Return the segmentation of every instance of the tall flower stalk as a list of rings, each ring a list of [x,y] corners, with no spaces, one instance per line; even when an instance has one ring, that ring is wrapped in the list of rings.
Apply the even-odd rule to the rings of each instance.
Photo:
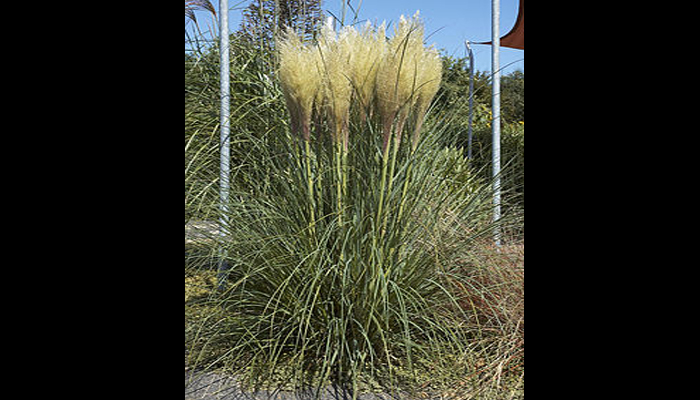
[[[378,231],[386,230],[389,216],[385,212],[387,195],[393,191],[397,161],[407,124],[412,117],[411,154],[416,152],[425,115],[440,85],[442,77],[442,65],[438,52],[424,45],[424,27],[418,13],[413,18],[402,17],[391,38],[387,40],[385,24],[375,27],[368,23],[360,30],[349,26],[336,33],[331,26],[324,26],[316,44],[304,44],[294,31],[289,30],[280,41],[280,78],[290,114],[292,131],[301,136],[305,144],[309,199],[309,204],[313,205],[314,185],[311,164],[312,122],[314,111],[321,122],[317,124],[317,138],[322,139],[325,127],[329,127],[330,138],[335,147],[333,162],[336,190],[336,209],[339,225],[343,225],[343,213],[349,180],[348,153],[351,145],[350,122],[352,113],[359,115],[360,123],[371,121],[377,114],[383,137],[381,187],[376,221]],[[408,186],[406,180],[403,198]],[[400,210],[405,207],[402,199]]]
[[[319,65],[317,61],[317,50],[304,45],[294,31],[289,30],[279,44],[280,64],[279,75],[290,116],[292,132],[302,138],[304,143],[306,178],[308,193],[309,227],[312,233],[315,229],[316,219],[316,208],[311,143],[311,123],[314,101],[322,87],[322,81],[319,76]]]
[[[420,133],[427,109],[438,91],[442,78],[442,64],[438,52],[424,47],[424,27],[418,12],[414,17],[409,19],[402,16],[393,37],[389,40],[383,61],[379,67],[377,79],[377,92],[378,106],[381,116],[384,139],[383,156],[384,161],[382,187],[386,186],[389,193],[393,190],[397,159],[407,121],[412,114],[416,120],[410,153],[414,154],[420,139]],[[403,190],[400,210],[404,209],[406,190]],[[389,216],[385,214],[382,230],[386,230]],[[382,197],[380,207],[380,216],[383,211],[384,206]],[[406,179],[404,189],[408,188],[410,179]],[[402,217],[402,210],[398,216]]]

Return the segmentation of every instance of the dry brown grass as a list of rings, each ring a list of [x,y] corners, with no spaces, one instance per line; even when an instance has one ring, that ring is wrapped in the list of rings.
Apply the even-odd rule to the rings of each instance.
[[[524,386],[525,342],[525,247],[524,242],[508,244],[499,248],[490,243],[480,244],[463,262],[464,268],[471,278],[469,287],[463,286],[458,289],[463,291],[462,306],[474,314],[487,347],[489,356],[477,361],[472,379],[477,378],[482,381],[478,386],[485,388],[498,388],[506,381],[519,381]]]

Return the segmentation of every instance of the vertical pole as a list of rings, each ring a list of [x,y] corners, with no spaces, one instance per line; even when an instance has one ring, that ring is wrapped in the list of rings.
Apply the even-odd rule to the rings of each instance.
[[[219,232],[222,240],[226,236],[229,223],[230,177],[231,140],[230,133],[230,53],[229,20],[229,9],[228,0],[220,0],[219,6],[220,18],[220,89],[221,112],[220,119],[220,203]],[[228,267],[225,260],[226,256],[223,246],[220,250],[221,254],[221,261],[219,267],[219,285],[221,287],[226,276]]]
[[[497,246],[501,247],[502,235],[500,224],[502,216],[502,208],[501,149],[501,87],[500,54],[501,41],[500,32],[500,0],[492,0],[492,63],[493,85],[492,101],[493,105],[493,121],[492,126],[493,130],[492,134],[493,138],[493,168],[494,212],[494,238]]]
[[[466,41],[466,45],[470,62],[469,69],[470,67],[469,100],[469,110],[468,133],[468,160],[473,160],[473,131],[474,109],[474,83],[475,65],[474,54],[473,50],[471,46],[471,42]]]

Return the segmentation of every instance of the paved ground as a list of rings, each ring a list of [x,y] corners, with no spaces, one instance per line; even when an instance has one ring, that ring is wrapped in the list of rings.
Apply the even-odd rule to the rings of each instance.
[[[218,224],[214,222],[189,222],[185,227],[185,244],[189,244],[197,242],[205,241],[215,237],[219,234]]]
[[[237,382],[233,379],[214,374],[205,374],[197,375],[186,373],[185,374],[185,400],[315,400],[314,393],[310,392],[284,393],[271,393],[267,392],[249,393],[242,392]],[[347,400],[340,394],[336,394],[333,390],[329,390],[322,395],[320,400]],[[363,395],[358,397],[361,400],[399,400],[389,396]]]

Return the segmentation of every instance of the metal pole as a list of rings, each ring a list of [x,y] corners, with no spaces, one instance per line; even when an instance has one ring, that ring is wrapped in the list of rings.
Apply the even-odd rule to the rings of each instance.
[[[502,234],[500,224],[502,216],[502,202],[501,155],[501,87],[500,54],[501,41],[500,32],[500,0],[492,0],[492,63],[493,85],[492,101],[493,113],[492,133],[493,139],[493,168],[494,212],[494,225],[495,223],[494,237],[496,245],[500,247],[502,243]]]
[[[465,41],[468,54],[470,61],[470,67],[469,102],[469,110],[468,133],[468,160],[473,160],[473,131],[474,109],[474,72],[475,66],[474,53],[470,41]]]
[[[229,26],[229,9],[228,0],[220,0],[219,6],[220,20],[220,98],[221,104],[220,127],[220,202],[219,233],[222,240],[226,236],[229,223],[230,179],[231,161],[230,112],[230,49]],[[221,262],[219,268],[219,285],[222,286],[223,281],[226,277],[228,266],[225,260],[226,256],[222,245],[221,254]]]

